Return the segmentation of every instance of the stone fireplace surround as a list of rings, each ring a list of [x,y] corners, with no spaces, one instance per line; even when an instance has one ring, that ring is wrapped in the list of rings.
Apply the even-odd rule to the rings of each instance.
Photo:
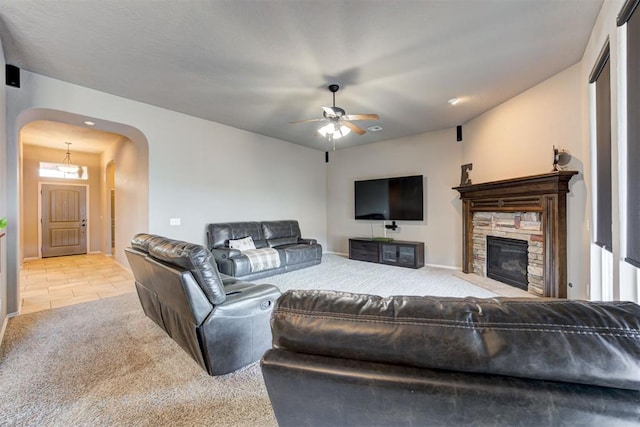
[[[529,259],[528,272],[529,278],[528,293],[538,296],[562,298],[567,297],[566,232],[566,195],[569,191],[569,181],[578,171],[555,171],[550,173],[498,181],[454,187],[459,193],[463,204],[463,272],[486,276],[486,236],[490,235],[527,240],[529,251]]]
[[[538,296],[543,296],[543,268],[544,270],[542,224],[540,212],[473,212],[473,273],[487,277],[486,264],[487,236],[502,237],[526,241],[528,248],[528,292]]]

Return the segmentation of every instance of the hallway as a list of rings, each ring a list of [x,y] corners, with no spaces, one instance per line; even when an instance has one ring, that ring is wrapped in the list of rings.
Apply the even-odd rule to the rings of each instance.
[[[24,314],[106,298],[135,291],[133,275],[110,258],[102,253],[47,258],[25,261],[20,272],[20,287],[21,307],[20,314]]]

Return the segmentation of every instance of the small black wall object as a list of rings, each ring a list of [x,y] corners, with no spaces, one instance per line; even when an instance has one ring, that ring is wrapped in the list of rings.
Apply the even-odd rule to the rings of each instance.
[[[387,224],[386,223],[385,228],[388,229],[395,231],[398,227],[399,228],[397,224],[396,225],[396,221],[392,221],[392,224]]]
[[[457,142],[462,141],[462,127],[463,126],[459,125],[456,127],[457,135]]]
[[[17,66],[6,64],[6,85],[15,87],[20,88],[20,70]]]
[[[329,151],[325,152],[325,163],[329,163],[329,152],[327,152]]]

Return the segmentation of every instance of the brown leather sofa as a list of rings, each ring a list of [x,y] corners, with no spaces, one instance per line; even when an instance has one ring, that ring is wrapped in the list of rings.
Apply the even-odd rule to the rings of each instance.
[[[289,291],[280,296],[272,315],[273,348],[266,352],[261,362],[266,387],[280,427],[295,426],[631,426],[640,424],[640,306],[629,302],[591,302],[544,299],[397,297],[383,297],[326,291]]]
[[[246,283],[219,273],[210,251],[203,246],[142,233],[133,237],[130,248],[126,248],[125,252],[135,278],[135,287],[145,314],[160,327],[210,375],[220,375],[232,372],[257,361],[271,345],[271,335],[269,327],[269,317],[280,292],[276,286]]]

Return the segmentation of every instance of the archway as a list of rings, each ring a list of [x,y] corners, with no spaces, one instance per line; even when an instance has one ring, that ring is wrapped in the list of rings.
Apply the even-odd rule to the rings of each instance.
[[[51,109],[30,109],[18,114],[16,122],[16,138],[8,138],[8,156],[15,156],[16,171],[9,170],[7,183],[10,227],[7,242],[7,313],[17,313],[20,306],[20,295],[19,270],[24,256],[21,237],[22,233],[22,195],[23,175],[22,164],[23,152],[21,131],[28,123],[43,120],[96,129],[121,135],[123,140],[102,154],[100,173],[103,184],[102,207],[102,218],[111,218],[111,203],[106,200],[111,196],[107,189],[107,173],[110,166],[113,179],[113,188],[116,195],[114,214],[119,217],[121,226],[116,228],[115,249],[110,250],[111,232],[109,223],[103,224],[104,236],[102,247],[104,253],[111,253],[117,262],[127,265],[123,250],[133,233],[148,230],[148,145],[146,137],[139,130],[128,125]]]

